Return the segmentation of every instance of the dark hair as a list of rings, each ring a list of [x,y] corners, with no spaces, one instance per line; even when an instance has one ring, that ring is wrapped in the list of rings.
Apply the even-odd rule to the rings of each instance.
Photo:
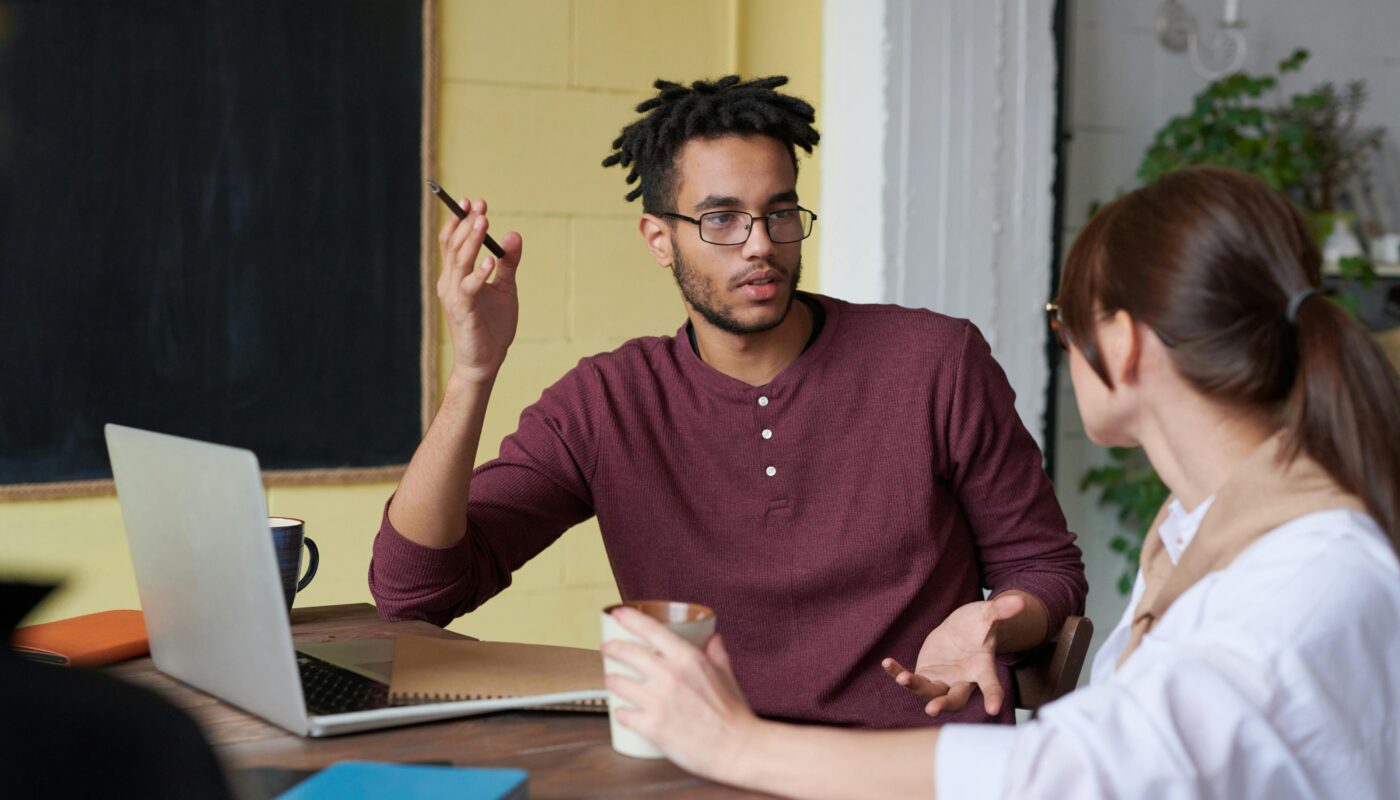
[[[1194,388],[1211,398],[1270,415],[1284,431],[1289,452],[1306,451],[1342,488],[1360,497],[1400,550],[1400,377],[1367,331],[1325,297],[1309,297],[1296,307],[1295,322],[1286,318],[1290,298],[1321,285],[1321,258],[1308,226],[1294,204],[1261,180],[1223,167],[1195,167],[1171,173],[1106,205],[1090,220],[1067,254],[1058,301],[1070,338],[1106,386],[1113,386],[1096,343],[1096,321],[1121,309],[1174,344],[1170,351],[1179,372]]]
[[[626,183],[641,183],[625,195],[628,202],[642,196],[644,212],[656,214],[674,210],[675,158],[686,142],[695,137],[716,138],[731,135],[759,135],[775,138],[786,146],[796,172],[795,146],[810,153],[821,137],[812,124],[816,118],[813,107],[802,99],[773,91],[788,82],[787,76],[772,76],[744,82],[735,74],[712,82],[696,81],[689,86],[658,79],[654,84],[658,95],[638,105],[635,111],[646,115],[625,127],[612,145],[614,152],[601,162],[605,166],[631,167]]]

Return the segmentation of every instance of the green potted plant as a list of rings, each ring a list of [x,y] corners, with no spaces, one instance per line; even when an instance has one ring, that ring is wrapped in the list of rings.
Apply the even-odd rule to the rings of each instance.
[[[1257,175],[1278,189],[1286,192],[1309,214],[1335,213],[1341,187],[1364,167],[1367,158],[1380,144],[1384,129],[1358,127],[1358,117],[1368,98],[1365,81],[1352,81],[1340,90],[1332,83],[1323,83],[1308,92],[1293,95],[1281,104],[1273,104],[1267,95],[1276,92],[1281,75],[1299,71],[1310,55],[1300,48],[1277,66],[1277,74],[1251,75],[1240,71],[1210,83],[1195,99],[1191,113],[1173,117],[1157,132],[1137,172],[1145,184],[1174,169],[1196,164],[1221,164]]]

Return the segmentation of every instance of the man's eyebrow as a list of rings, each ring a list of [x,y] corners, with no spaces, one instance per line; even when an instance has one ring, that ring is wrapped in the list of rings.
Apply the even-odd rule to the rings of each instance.
[[[732,196],[709,195],[697,203],[692,209],[697,213],[712,209],[724,207],[741,207],[742,203],[739,198]],[[768,205],[787,202],[796,203],[798,199],[798,194],[795,189],[781,192],[770,196],[767,201]]]
[[[693,207],[693,211],[697,213],[716,208],[725,207],[736,207],[741,205],[741,201],[737,197],[729,196],[709,195],[702,199]]]

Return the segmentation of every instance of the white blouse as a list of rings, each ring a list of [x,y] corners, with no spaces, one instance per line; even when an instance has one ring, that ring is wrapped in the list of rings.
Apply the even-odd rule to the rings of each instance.
[[[935,755],[938,798],[946,800],[965,798],[1306,798],[1400,798],[1400,561],[1372,517],[1340,509],[1306,515],[1274,529],[1243,552],[1225,570],[1210,573],[1180,596],[1148,633],[1120,671],[1114,668],[1129,638],[1131,616],[1144,588],[1140,572],[1126,613],[1098,651],[1087,686],[1041,708],[1038,719],[1022,726],[945,725]],[[1195,534],[1209,501],[1191,512],[1174,506],[1159,531],[1174,563]]]

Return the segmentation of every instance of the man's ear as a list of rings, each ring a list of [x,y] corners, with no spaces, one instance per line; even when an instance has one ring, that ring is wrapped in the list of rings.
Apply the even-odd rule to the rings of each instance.
[[[1142,343],[1140,327],[1131,315],[1123,309],[1117,310],[1107,324],[1102,326],[1098,332],[1099,348],[1105,359],[1105,366],[1115,385],[1131,385],[1137,383],[1142,350]]]
[[[673,231],[672,226],[665,220],[653,214],[643,214],[639,222],[639,230],[649,251],[660,265],[669,269],[673,266],[673,250],[671,238]]]

